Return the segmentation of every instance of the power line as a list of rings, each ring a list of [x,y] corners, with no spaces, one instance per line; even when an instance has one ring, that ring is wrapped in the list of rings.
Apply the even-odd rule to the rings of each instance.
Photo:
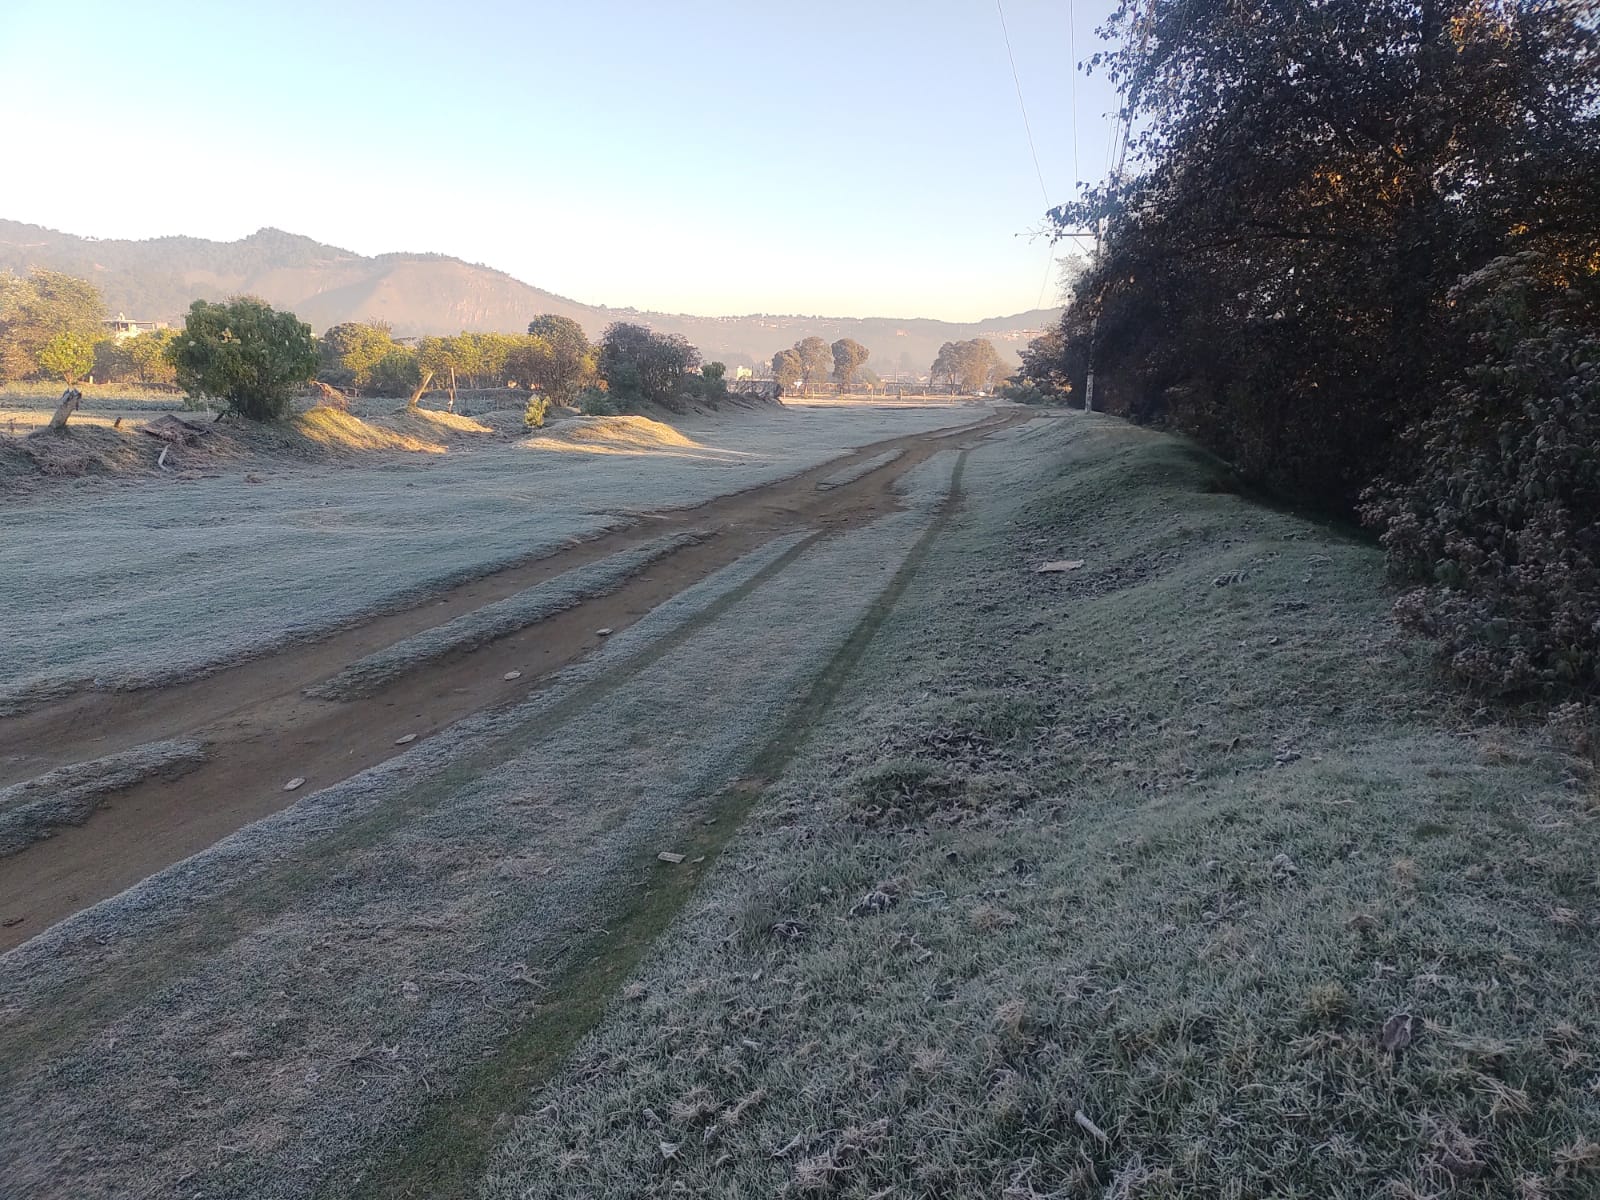
[[[1017,96],[1030,150],[1046,208],[1051,206],[1034,141],[1013,53],[1001,0],[995,0],[1010,64]]]
[[[1073,0],[1068,0],[1069,56],[1071,61],[1069,103],[1071,123],[1074,181],[1075,188],[1080,182],[1078,119],[1076,88],[1077,63],[1075,44],[1075,17]]]
[[[1054,248],[1054,242],[1047,243],[1047,261],[1044,275],[1035,308],[1041,310],[1044,306],[1045,296],[1054,272],[1055,263]]]

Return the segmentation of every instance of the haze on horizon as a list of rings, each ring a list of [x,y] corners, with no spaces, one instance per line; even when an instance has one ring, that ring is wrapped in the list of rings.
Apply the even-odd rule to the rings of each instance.
[[[333,13],[305,0],[288,0],[268,11],[181,4],[154,11],[94,0],[69,7],[46,0],[12,0],[0,13],[0,103],[8,114],[12,174],[1,216],[86,236],[136,238],[183,234],[231,242],[268,225],[370,255],[398,251],[451,254],[585,303],[699,315],[786,313],[976,320],[1058,302],[1052,261],[1072,249],[1036,236],[1047,204],[1062,202],[1105,173],[1112,96],[1101,77],[1070,79],[1069,62],[1089,57],[1111,0],[1007,0],[1004,10],[1039,160],[1035,171],[994,3],[757,5],[711,0],[682,9],[603,0],[586,8],[476,0],[445,12],[413,0],[343,5]]]

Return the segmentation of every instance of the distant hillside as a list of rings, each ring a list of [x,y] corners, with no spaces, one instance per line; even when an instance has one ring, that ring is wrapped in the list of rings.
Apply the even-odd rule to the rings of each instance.
[[[1039,310],[972,323],[915,319],[778,316],[698,317],[589,306],[531,286],[500,271],[441,255],[404,253],[368,257],[274,229],[264,229],[239,241],[223,243],[182,236],[137,241],[87,238],[0,219],[0,269],[22,273],[37,265],[92,279],[100,288],[110,310],[138,320],[176,320],[192,301],[248,293],[295,312],[319,331],[345,320],[385,320],[399,336],[470,331],[520,332],[534,314],[553,312],[578,320],[593,337],[614,320],[637,320],[662,332],[683,334],[708,357],[736,364],[767,360],[776,351],[812,333],[830,340],[850,336],[872,350],[871,366],[881,372],[926,371],[943,342],[984,336],[1010,358],[1058,316],[1059,310]]]

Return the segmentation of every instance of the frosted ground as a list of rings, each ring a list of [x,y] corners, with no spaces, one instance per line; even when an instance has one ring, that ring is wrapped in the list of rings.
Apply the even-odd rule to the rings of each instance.
[[[900,481],[908,508],[838,537],[781,537],[670,600],[521,705],[475,717],[390,762],[322,791],[56,927],[0,960],[0,1173],[0,1194],[39,1196],[201,1195],[269,1198],[348,1193],[362,1163],[500,1042],[521,1018],[538,1029],[542,996],[572,948],[672,870],[655,860],[657,849],[691,844],[712,797],[788,731],[796,696],[806,693],[926,533],[951,486],[955,453],[941,453]]]
[[[181,677],[302,637],[315,636],[420,592],[476,576],[627,523],[641,510],[685,507],[787,477],[873,442],[971,422],[986,414],[972,405],[842,406],[799,404],[781,410],[684,420],[673,430],[602,419],[567,421],[545,434],[521,440],[485,438],[475,445],[358,466],[243,462],[215,476],[115,484],[87,480],[0,505],[0,606],[13,615],[0,668],[0,713],[19,696],[46,695],[79,686],[128,687]]]

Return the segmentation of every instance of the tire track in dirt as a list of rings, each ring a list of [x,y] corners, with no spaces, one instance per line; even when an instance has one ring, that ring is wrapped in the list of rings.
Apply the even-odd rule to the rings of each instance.
[[[685,831],[679,843],[694,860],[655,886],[632,895],[603,931],[574,949],[574,967],[553,981],[537,1020],[509,1032],[496,1053],[477,1066],[464,1084],[442,1097],[403,1135],[391,1141],[396,1152],[365,1172],[356,1190],[321,1191],[320,1196],[371,1200],[424,1197],[430,1200],[455,1200],[471,1196],[508,1117],[521,1112],[525,1096],[557,1070],[578,1041],[596,1024],[611,998],[690,899],[771,782],[778,777],[826,713],[958,507],[967,451],[958,453],[947,496],[888,583],[795,706],[782,731],[762,747],[743,776],[730,780],[708,803],[710,818]],[[638,864],[649,869],[648,854]]]
[[[944,447],[937,433],[881,441],[787,480],[657,517],[545,559],[451,589],[435,601],[381,617],[312,645],[293,647],[195,681],[140,693],[88,693],[0,722],[0,758],[40,744],[54,749],[52,766],[175,736],[197,737],[209,744],[209,761],[177,781],[152,780],[115,794],[81,826],[69,827],[0,862],[0,920],[23,919],[0,928],[0,954],[66,917],[208,846],[298,798],[281,790],[285,778],[302,775],[314,789],[332,785],[403,752],[395,740],[411,732],[425,739],[472,714],[515,702],[603,644],[597,628],[624,629],[656,606],[771,539],[801,529],[853,529],[899,507],[892,490],[899,477]],[[583,564],[679,527],[713,529],[708,541],[679,551],[617,590],[480,648],[425,666],[360,701],[336,702],[308,698],[301,691],[359,656]],[[902,449],[901,457],[849,485],[819,491],[817,482],[887,449]],[[1006,412],[963,428],[973,437],[999,431],[1027,418]],[[504,681],[507,669],[519,669],[523,679]]]
[[[926,543],[956,484],[949,454],[909,490],[906,511],[844,535],[793,533],[734,572],[674,604],[515,711],[482,715],[424,765],[396,762],[301,805],[10,956],[12,986],[0,1007],[0,1094],[12,1093],[16,1141],[0,1159],[0,1175],[19,1181],[49,1179],[94,1196],[132,1172],[170,1179],[192,1164],[225,1194],[280,1194],[256,1186],[264,1177],[284,1181],[283,1196],[305,1194],[284,1167],[312,1151],[336,1195],[361,1178],[361,1162],[388,1154],[427,1100],[407,1079],[451,1089],[513,1036],[552,1032],[548,995],[480,981],[455,1000],[456,983],[431,986],[434,971],[479,981],[527,964],[549,986],[588,963],[587,942],[616,928],[612,915],[680,874],[652,860],[660,845],[698,846],[697,833],[725,841],[733,825],[703,826],[710,796],[737,797],[740,779],[775,770],[771,746],[796,738],[827,702],[865,636],[888,612],[901,566]],[[258,1123],[290,1138],[283,1146],[231,1146],[213,1162],[214,1140]],[[115,1115],[145,1101],[195,1112],[138,1132]],[[524,848],[542,849],[558,873],[503,874]],[[361,1068],[363,1034],[402,1055]],[[430,885],[410,870],[414,855],[439,853]],[[416,1006],[401,995],[400,980],[421,979],[428,998]],[[654,896],[643,902],[644,917],[668,921],[676,905],[658,909]],[[394,937],[366,943],[368,923]],[[324,1082],[298,1081],[310,1062]],[[575,838],[551,836],[570,822]],[[536,795],[551,807],[523,808]]]

